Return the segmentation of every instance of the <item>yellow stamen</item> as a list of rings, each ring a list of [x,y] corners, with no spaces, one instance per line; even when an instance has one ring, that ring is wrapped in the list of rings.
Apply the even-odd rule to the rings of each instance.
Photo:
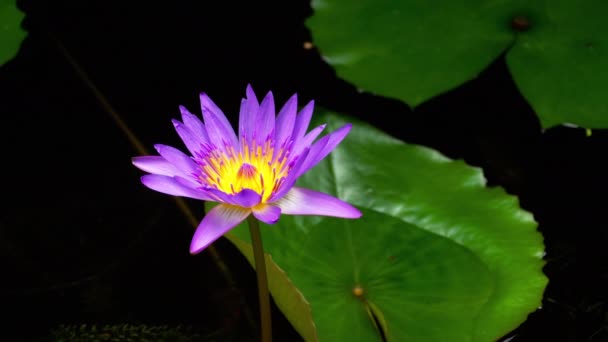
[[[233,147],[229,147],[226,153],[216,150],[210,153],[206,159],[201,163],[201,178],[207,185],[229,194],[235,194],[245,189],[251,189],[262,196],[262,203],[266,202],[287,175],[289,170],[287,163],[288,150],[279,149],[276,156],[271,142],[267,141],[261,145],[257,145],[255,140],[250,147],[243,141],[240,151],[236,152]]]

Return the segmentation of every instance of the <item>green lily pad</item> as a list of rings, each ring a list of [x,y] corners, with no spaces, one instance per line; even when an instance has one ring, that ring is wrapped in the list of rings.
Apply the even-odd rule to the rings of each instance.
[[[20,25],[24,15],[23,13],[19,11],[14,0],[0,0],[0,66],[2,65],[15,56],[20,46],[26,35],[26,32],[21,29]]]
[[[543,242],[531,214],[520,209],[516,198],[498,188],[488,189],[480,170],[449,159],[430,149],[403,143],[363,123],[355,122],[351,133],[333,153],[299,180],[299,185],[335,195],[362,209],[363,217],[357,220],[283,215],[277,225],[261,227],[268,261],[275,270],[269,273],[270,288],[276,303],[307,341],[340,341],[344,340],[379,341],[381,329],[389,341],[494,341],[519,325],[539,306],[547,280],[542,271]],[[243,223],[226,235],[253,264],[248,228]],[[347,122],[342,117],[332,114],[316,116],[332,130]],[[291,289],[281,288],[286,278],[294,285]],[[310,310],[301,310],[309,305]]]
[[[562,123],[568,123],[588,128],[608,128],[608,109],[605,98],[608,81],[608,22],[605,17],[608,12],[608,2],[599,0],[569,1],[552,1],[541,7],[523,13],[530,18],[531,29],[517,35],[516,43],[506,56],[509,68],[519,89],[538,114],[544,127],[549,127]]]
[[[334,219],[297,219],[285,216],[277,226],[266,227],[263,236],[266,249],[312,307],[312,316],[320,341],[379,341],[380,335],[368,313],[368,309],[384,318],[388,338],[392,340],[429,341],[443,341],[447,335],[456,341],[469,341],[476,317],[492,292],[493,282],[489,269],[466,248],[385,214],[363,209],[365,219],[350,221]],[[244,241],[249,243],[248,228],[244,226],[237,229],[231,239],[240,249]],[[283,312],[294,323],[301,319],[310,320],[310,313],[286,310],[279,304]],[[355,296],[352,291],[359,286],[365,294],[362,298]],[[289,314],[301,316],[293,320]]]
[[[367,91],[402,100],[414,107],[430,98],[458,86],[477,75],[502,53],[507,51],[507,62],[519,89],[537,113],[544,128],[563,123],[569,123],[589,128],[608,128],[608,107],[604,103],[603,88],[608,82],[608,21],[603,19],[608,11],[608,2],[597,0],[570,1],[564,0],[543,1],[507,0],[427,1],[365,0],[356,2],[345,0],[313,0],[314,15],[306,21],[312,32],[314,41],[328,62],[333,65],[339,76]]]

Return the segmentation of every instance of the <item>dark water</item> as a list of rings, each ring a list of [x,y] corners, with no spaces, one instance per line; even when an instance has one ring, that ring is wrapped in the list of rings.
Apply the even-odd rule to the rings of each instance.
[[[130,157],[138,154],[64,57],[54,38],[61,42],[147,148],[159,142],[180,146],[169,120],[178,116],[177,105],[198,108],[198,92],[205,90],[234,122],[246,83],[251,83],[259,94],[273,89],[277,102],[283,102],[296,91],[303,102],[313,98],[320,106],[354,115],[407,142],[427,145],[453,158],[464,158],[469,164],[482,167],[490,184],[504,187],[519,198],[524,208],[534,213],[544,235],[547,249],[545,272],[550,279],[542,309],[535,313],[509,337],[513,341],[608,341],[608,265],[606,208],[608,131],[594,131],[590,138],[580,129],[558,127],[541,134],[539,122],[514,85],[501,57],[476,79],[413,110],[403,103],[357,92],[355,88],[337,78],[315,49],[302,48],[311,36],[302,23],[311,12],[308,2],[168,2],[135,4],[119,1],[57,1],[53,3],[21,0],[20,7],[28,13],[23,26],[30,32],[17,58],[0,68],[1,139],[4,153],[1,170],[5,203],[0,218],[0,253],[3,273],[0,291],[4,315],[2,334],[17,340],[43,340],[57,324],[107,324],[190,325],[221,340],[252,340],[258,335],[246,317],[257,315],[254,272],[224,239],[215,244],[235,279],[227,281],[206,252],[192,258],[187,252],[192,230],[169,197],[143,188],[138,180],[141,173],[130,165]],[[297,340],[297,335],[278,311],[274,310],[275,338],[280,341]],[[200,203],[188,201],[199,218],[203,212]]]

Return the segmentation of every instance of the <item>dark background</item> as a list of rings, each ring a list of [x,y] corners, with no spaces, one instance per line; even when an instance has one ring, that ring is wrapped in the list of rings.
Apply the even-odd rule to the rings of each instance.
[[[502,57],[473,80],[412,110],[404,103],[362,92],[337,77],[315,48],[305,49],[304,43],[313,40],[303,21],[312,14],[309,1],[193,2],[61,1],[19,1],[18,6],[27,13],[23,26],[29,33],[15,59],[0,67],[0,89],[3,205],[0,217],[1,295],[3,314],[2,334],[13,340],[40,341],[60,324],[110,324],[185,325],[218,340],[255,340],[257,333],[247,318],[257,319],[255,275],[244,259],[223,238],[215,244],[233,279],[227,281],[207,252],[192,257],[187,252],[193,229],[170,197],[144,188],[139,182],[140,171],[131,166],[130,158],[139,154],[71,64],[64,51],[68,52],[148,150],[155,142],[181,146],[169,120],[177,117],[180,103],[198,113],[198,92],[206,91],[235,124],[241,99],[249,82],[260,96],[271,89],[280,105],[296,91],[301,104],[314,98],[318,106],[358,117],[407,142],[428,146],[482,168],[491,186],[501,186],[520,198],[522,207],[535,215],[546,241],[548,285],[542,307],[506,339],[513,341],[608,341],[608,266],[606,210],[608,132],[596,130],[589,138],[581,128],[554,127],[542,133],[538,119],[514,86]],[[277,309],[273,310],[276,341],[297,340],[297,335]],[[188,201],[198,219],[203,216],[202,203]]]

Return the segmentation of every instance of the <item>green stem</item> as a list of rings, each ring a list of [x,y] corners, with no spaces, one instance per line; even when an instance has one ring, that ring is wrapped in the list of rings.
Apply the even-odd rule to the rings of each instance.
[[[260,312],[261,322],[261,342],[272,342],[272,331],[270,303],[268,288],[266,268],[259,223],[253,215],[249,215],[248,221],[253,249],[258,287],[258,292]]]

